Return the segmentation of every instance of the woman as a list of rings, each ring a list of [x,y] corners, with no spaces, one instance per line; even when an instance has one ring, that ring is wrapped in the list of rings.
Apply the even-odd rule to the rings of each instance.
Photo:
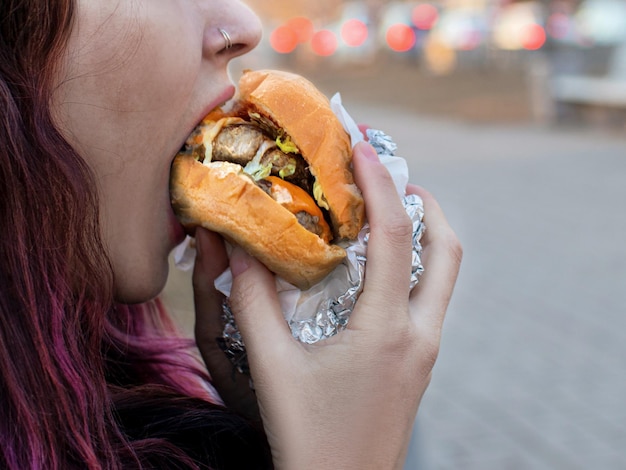
[[[194,276],[198,346],[226,407],[213,393],[205,372],[195,363],[189,343],[179,338],[157,298],[167,278],[168,254],[184,235],[169,205],[169,167],[175,152],[205,113],[234,95],[226,67],[231,59],[252,50],[261,37],[258,19],[242,4],[232,0],[56,0],[2,0],[0,9],[0,468],[46,468],[400,468],[415,415],[437,354],[440,329],[460,264],[460,246],[430,194],[411,186],[425,201],[428,229],[424,241],[425,276],[409,296],[410,227],[387,173],[368,144],[359,144],[354,151],[355,175],[365,197],[371,228],[366,285],[347,330],[322,344],[309,347],[292,341],[276,300],[271,274],[263,266],[236,249],[228,262],[220,237],[205,231],[197,232],[198,255]],[[219,298],[210,286],[229,261],[234,275],[232,306],[246,343],[255,387],[253,396],[244,377],[232,379],[223,355],[216,350],[213,331],[219,316]],[[262,432],[254,419],[262,417]]]

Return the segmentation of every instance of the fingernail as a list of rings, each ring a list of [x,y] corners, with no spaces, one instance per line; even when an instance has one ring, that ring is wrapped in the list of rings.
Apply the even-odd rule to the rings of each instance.
[[[230,267],[233,277],[236,277],[248,269],[250,265],[249,260],[249,256],[244,250],[237,246],[233,250],[230,256]]]
[[[357,144],[359,146],[359,150],[368,160],[377,162],[379,161],[379,157],[374,148],[369,144],[365,142],[359,142],[361,143]]]

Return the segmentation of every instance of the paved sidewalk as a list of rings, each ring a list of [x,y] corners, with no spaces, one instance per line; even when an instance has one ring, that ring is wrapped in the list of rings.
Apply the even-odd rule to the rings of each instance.
[[[399,145],[399,153],[410,161],[412,180],[434,192],[463,243],[466,257],[445,326],[442,348],[431,385],[423,401],[418,421],[418,450],[421,462],[406,466],[423,470],[529,470],[626,469],[626,138],[583,130],[559,130],[525,126],[474,125],[426,119],[403,111],[352,107],[355,117],[387,131]]]

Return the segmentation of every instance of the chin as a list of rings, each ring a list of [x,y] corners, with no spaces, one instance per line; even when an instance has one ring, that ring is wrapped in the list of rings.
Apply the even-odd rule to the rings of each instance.
[[[158,296],[163,290],[166,284],[169,270],[169,265],[167,263],[160,269],[155,269],[144,275],[137,271],[128,276],[123,276],[115,282],[115,301],[124,304],[138,304],[152,300]]]

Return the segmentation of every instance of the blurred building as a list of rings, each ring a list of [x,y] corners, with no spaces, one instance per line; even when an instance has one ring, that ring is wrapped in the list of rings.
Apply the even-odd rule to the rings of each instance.
[[[320,64],[369,64],[378,62],[381,55],[410,62],[430,73],[447,74],[466,68],[505,67],[522,69],[539,54],[552,55],[560,70],[584,61],[590,62],[589,51],[604,64],[603,50],[626,40],[626,0],[249,0],[252,7],[259,13],[265,24],[265,35],[260,49],[282,64],[295,63],[316,67]]]

